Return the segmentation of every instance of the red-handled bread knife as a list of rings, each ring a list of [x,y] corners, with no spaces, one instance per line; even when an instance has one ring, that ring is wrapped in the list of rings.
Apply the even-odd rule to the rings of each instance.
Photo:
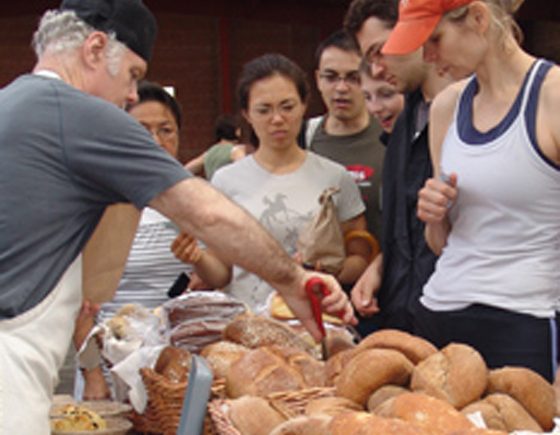
[[[326,339],[326,332],[323,321],[321,304],[322,298],[330,294],[330,290],[324,281],[319,277],[312,277],[305,283],[305,291],[311,303],[312,312],[316,323],[322,335],[321,346],[322,360],[328,360],[328,353]],[[340,317],[345,313],[343,312],[338,314]]]

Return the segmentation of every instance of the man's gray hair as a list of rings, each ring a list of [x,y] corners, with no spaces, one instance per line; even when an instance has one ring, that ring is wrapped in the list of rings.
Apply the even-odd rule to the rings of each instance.
[[[56,54],[74,50],[81,46],[87,38],[95,29],[76,16],[75,11],[68,11],[50,10],[45,13],[41,19],[37,31],[33,34],[32,46],[38,58],[41,58],[45,53]],[[113,75],[117,75],[122,56],[125,52],[126,46],[116,39],[116,35],[112,32],[108,34],[109,42],[106,51],[109,72]]]

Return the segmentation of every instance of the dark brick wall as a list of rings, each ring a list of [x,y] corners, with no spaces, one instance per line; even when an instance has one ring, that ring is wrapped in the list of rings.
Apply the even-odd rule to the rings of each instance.
[[[200,0],[196,1],[144,0],[158,18],[160,29],[153,62],[148,73],[148,78],[166,85],[174,86],[185,113],[180,154],[182,160],[186,160],[204,150],[212,141],[212,126],[215,119],[222,111],[236,111],[234,86],[242,64],[258,55],[272,51],[281,52],[296,61],[309,75],[312,92],[308,113],[314,114],[322,111],[322,105],[313,83],[313,54],[318,41],[339,27],[349,0]],[[20,74],[31,70],[35,60],[30,45],[31,36],[43,11],[57,6],[60,2],[49,0],[23,0],[4,4],[0,20],[0,86],[4,86]],[[521,24],[526,35],[526,46],[530,52],[560,61],[560,26],[554,14],[558,7],[555,2],[552,10],[544,16],[537,3],[545,0],[532,0],[524,5]]]
[[[176,95],[184,110],[184,123],[181,140],[180,158],[184,161],[207,148],[212,143],[214,119],[224,111],[237,111],[234,89],[237,77],[243,63],[265,52],[278,51],[290,57],[300,64],[312,78],[314,48],[321,39],[340,25],[346,5],[322,0],[309,0],[305,1],[285,0],[281,2],[266,0],[215,0],[195,1],[144,0],[157,17],[160,29],[153,59],[147,77],[162,84],[175,86]],[[3,5],[3,12],[0,18],[0,86],[4,86],[17,76],[32,69],[35,59],[30,44],[31,36],[43,11],[57,7],[59,1],[43,0],[27,0],[22,2]],[[310,102],[310,114],[322,111],[321,102],[315,91]]]

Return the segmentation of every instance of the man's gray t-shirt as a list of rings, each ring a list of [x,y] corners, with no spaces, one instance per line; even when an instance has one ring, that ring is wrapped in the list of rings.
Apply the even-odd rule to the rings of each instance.
[[[144,128],[124,111],[103,100],[84,93],[57,79],[25,74],[0,91],[0,318],[11,318],[28,310],[43,300],[54,287],[68,266],[79,254],[95,228],[106,206],[120,202],[131,202],[139,208],[143,207],[159,194],[189,175],[180,164],[154,143]]]
[[[376,121],[372,118],[368,127],[361,131],[352,135],[340,136],[330,135],[325,131],[324,124],[327,117],[323,117],[312,137],[309,149],[344,166],[359,186],[362,197],[366,205],[366,217],[369,231],[380,240],[381,236],[381,202],[380,197],[382,168],[385,152],[385,147],[379,140],[381,130]]]
[[[363,213],[365,208],[355,183],[342,166],[309,151],[304,162],[296,171],[279,175],[270,173],[257,163],[252,155],[224,167],[217,171],[211,181],[213,185],[250,212],[273,236],[284,248],[289,255],[295,254],[297,250],[296,243],[300,232],[320,208],[319,197],[326,188],[333,187],[340,188],[340,192],[334,195],[333,200],[336,206],[339,221],[343,222],[356,217]],[[257,276],[235,266],[231,283],[226,290],[249,305],[256,312],[261,312],[265,309],[267,299],[273,290],[269,285]],[[245,249],[253,249],[250,245]]]

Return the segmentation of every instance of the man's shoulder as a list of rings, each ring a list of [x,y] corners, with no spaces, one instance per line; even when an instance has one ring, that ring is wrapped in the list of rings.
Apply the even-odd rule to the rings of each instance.
[[[343,165],[336,161],[330,158],[323,156],[312,151],[308,151],[308,164],[315,169],[325,175],[342,173],[346,173],[346,169]]]

